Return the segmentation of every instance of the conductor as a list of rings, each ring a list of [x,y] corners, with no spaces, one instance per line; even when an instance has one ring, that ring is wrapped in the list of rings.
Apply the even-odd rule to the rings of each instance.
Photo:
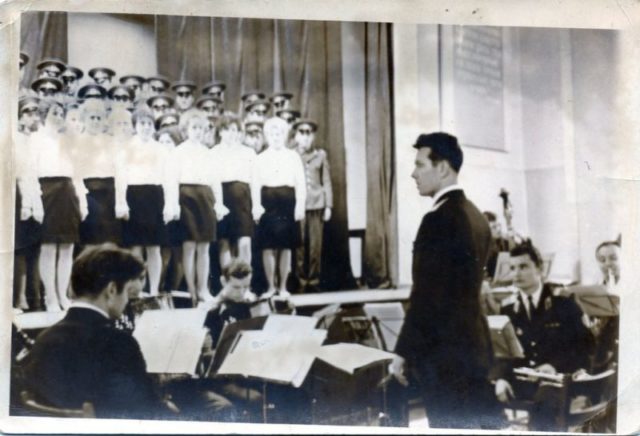
[[[480,289],[491,240],[490,230],[487,221],[482,214],[466,197],[457,180],[464,156],[455,136],[440,132],[420,135],[414,146],[417,150],[413,177],[420,195],[433,197],[433,206],[423,219],[414,243],[412,272],[413,286],[404,323],[399,336],[395,351],[398,356],[390,365],[390,371],[400,383],[414,382],[422,396],[431,428],[491,428],[496,425],[499,415],[492,397],[493,390],[488,379],[492,355],[487,323],[481,313]]]

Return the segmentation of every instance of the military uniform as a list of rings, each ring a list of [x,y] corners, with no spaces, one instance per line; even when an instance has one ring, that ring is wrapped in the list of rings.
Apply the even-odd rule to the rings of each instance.
[[[497,372],[497,378],[509,380],[513,387],[516,398],[532,400],[533,405],[530,411],[530,430],[563,430],[561,420],[565,406],[565,394],[561,388],[549,385],[514,380],[512,368],[523,367],[535,368],[543,364],[551,364],[558,373],[572,373],[581,368],[587,369],[593,344],[593,338],[590,331],[581,323],[582,311],[573,299],[554,294],[550,286],[544,284],[537,306],[527,310],[522,294],[518,292],[504,301],[501,310],[501,314],[509,316],[524,352],[524,358],[508,363],[503,362]]]
[[[323,218],[324,208],[333,208],[333,196],[329,164],[326,152],[321,149],[314,148],[300,156],[304,165],[307,191],[305,219],[302,224],[303,244],[296,250],[297,274],[299,285],[304,288],[308,286],[312,288],[319,286],[322,253],[323,233],[324,222]]]

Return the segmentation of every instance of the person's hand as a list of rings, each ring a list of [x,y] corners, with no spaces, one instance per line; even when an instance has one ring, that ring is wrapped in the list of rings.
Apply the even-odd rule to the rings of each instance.
[[[20,211],[20,219],[21,221],[25,221],[32,217],[33,215],[31,208],[26,207],[22,207]]]
[[[39,201],[36,206],[33,207],[32,214],[34,220],[41,224],[42,224],[44,216],[44,210],[42,205]]]
[[[248,290],[245,293],[244,297],[244,301],[248,303],[252,303],[256,301],[257,301],[257,296],[252,291]]]
[[[116,204],[115,209],[115,215],[117,219],[121,219],[128,220],[129,218],[129,207],[125,204]]]
[[[255,222],[259,221],[265,210],[264,209],[261,205],[257,205],[253,207],[252,212],[253,217]]]
[[[408,381],[405,375],[405,359],[399,355],[395,355],[392,361],[389,365],[388,370],[390,374],[403,386],[408,386]]]
[[[165,209],[163,212],[163,220],[164,224],[168,224],[173,218],[175,214],[170,210],[169,209]]]
[[[216,214],[216,219],[219,221],[223,219],[229,212],[228,208],[222,204],[215,204],[217,205],[213,208]]]
[[[300,207],[296,207],[294,213],[294,217],[295,221],[300,221],[304,219],[305,217],[305,212],[304,208]]]
[[[542,364],[535,368],[536,370],[537,371],[546,374],[553,375],[558,374],[556,370],[551,364],[545,363],[546,364]]]
[[[332,215],[332,209],[328,207],[327,206],[324,210],[323,220],[326,222],[330,220]]]
[[[86,202],[85,200],[85,202],[81,202],[80,205],[79,210],[80,208],[81,221],[84,221],[87,217],[89,212],[88,210],[88,206]]]
[[[507,403],[511,399],[515,398],[512,387],[509,382],[503,379],[497,379],[495,386],[495,393],[498,400],[503,403]]]

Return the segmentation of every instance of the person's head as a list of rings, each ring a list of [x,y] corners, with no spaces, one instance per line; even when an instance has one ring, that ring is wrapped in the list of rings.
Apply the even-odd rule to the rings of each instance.
[[[248,121],[264,121],[270,108],[270,104],[268,101],[260,99],[248,104],[245,108],[246,113],[245,118]]]
[[[59,59],[55,58],[48,58],[43,60],[37,64],[38,76],[40,78],[58,78],[65,69],[65,63]]]
[[[77,134],[81,134],[84,130],[84,124],[82,118],[82,111],[76,103],[67,107],[66,124],[66,131],[70,133]]]
[[[86,101],[90,99],[95,99],[104,100],[107,95],[107,91],[102,86],[94,84],[89,84],[81,87],[78,91],[78,98],[83,101]]]
[[[286,121],[289,125],[293,125],[301,116],[301,115],[300,111],[294,109],[288,108],[287,109],[277,110],[276,111],[276,116]]]
[[[179,110],[184,111],[189,109],[193,106],[195,98],[194,93],[196,88],[196,84],[191,81],[178,81],[173,84],[171,88],[175,93],[175,99],[176,105]]]
[[[174,103],[173,99],[169,96],[164,94],[156,95],[151,97],[147,100],[147,104],[151,109],[154,116],[154,120],[156,120],[169,111],[172,107]]]
[[[62,82],[58,79],[53,77],[44,77],[36,79],[32,84],[31,87],[37,94],[41,99],[48,98],[53,98],[59,94],[62,90],[63,86]]]
[[[263,100],[266,96],[263,92],[259,91],[250,91],[245,93],[241,96],[242,107],[245,111],[247,108],[247,106],[259,100]]]
[[[147,79],[146,84],[147,84],[147,88],[151,95],[158,95],[162,94],[166,92],[169,86],[169,82],[166,78],[159,76],[155,76]]]
[[[595,254],[597,262],[605,280],[608,280],[610,273],[616,282],[618,282],[620,278],[620,261],[621,245],[619,241],[604,241],[598,245],[595,251]]]
[[[28,63],[30,58],[29,57],[26,53],[22,52],[20,52],[19,57],[19,81],[22,82],[24,75],[25,67]]]
[[[274,149],[280,149],[285,148],[289,130],[289,124],[280,118],[276,117],[271,117],[264,124],[264,135],[269,148]]]
[[[228,265],[223,268],[223,273],[221,277],[221,282],[223,287],[220,294],[224,300],[230,300],[236,302],[243,302],[246,294],[250,289],[252,274],[252,268],[250,264],[240,259],[236,258],[231,261]]]
[[[487,220],[489,224],[491,235],[493,239],[499,239],[501,236],[501,225],[497,218],[496,214],[490,211],[484,211],[483,214]]]
[[[165,146],[173,148],[182,142],[182,139],[179,128],[178,126],[170,126],[168,127],[164,127],[159,130],[156,136],[159,143]]]
[[[109,116],[110,127],[113,135],[118,138],[129,138],[133,133],[132,115],[128,110],[122,109],[116,109],[112,110]]]
[[[174,126],[178,126],[179,124],[180,115],[176,111],[172,109],[172,110],[167,112],[156,119],[155,124],[156,130],[158,131],[163,128]]]
[[[229,144],[235,144],[240,143],[241,139],[241,127],[239,118],[234,115],[226,114],[218,118],[216,126],[219,135],[222,143]]]
[[[208,125],[208,118],[200,111],[195,110],[186,112],[183,114],[180,120],[180,129],[183,137],[190,140],[200,143],[203,143],[205,130]]]
[[[310,120],[300,120],[293,123],[294,136],[294,140],[297,147],[299,151],[303,153],[306,152],[312,148],[315,137],[315,133],[317,130],[317,125],[314,121]]]
[[[75,299],[92,304],[104,310],[112,320],[121,316],[130,298],[136,298],[144,287],[145,281],[145,266],[141,259],[126,250],[119,248],[113,244],[106,244],[85,249],[76,259],[73,264],[71,276],[71,285]]]
[[[40,100],[36,97],[32,96],[26,96],[19,99],[18,110],[18,117],[20,130],[27,134],[37,130],[41,122],[39,111]]]
[[[155,127],[153,113],[147,109],[143,106],[141,106],[134,111],[132,118],[133,123],[136,134],[144,141],[146,141],[152,138],[155,132]]]
[[[244,125],[243,140],[243,144],[253,149],[257,153],[261,152],[264,145],[263,126],[262,122],[253,121],[251,122],[246,122]]]
[[[134,95],[133,91],[129,88],[125,86],[121,85],[114,85],[108,92],[108,96],[113,108],[123,109],[127,110],[132,108],[134,100]]]
[[[145,81],[143,77],[136,75],[125,75],[120,78],[120,84],[126,87],[132,91],[134,96],[134,100],[138,99],[142,86]]]
[[[103,133],[105,130],[107,114],[106,108],[103,100],[97,99],[88,99],[81,105],[82,112],[82,116],[85,132],[91,135],[97,135]]]
[[[214,97],[224,103],[224,92],[226,88],[226,84],[220,81],[213,81],[206,84],[202,89],[202,95],[208,95]]]
[[[43,125],[58,132],[64,130],[65,124],[65,118],[66,112],[63,104],[55,100],[48,99],[46,100],[41,100],[40,103],[39,109]]]
[[[115,71],[109,68],[103,67],[96,67],[98,68],[93,68],[89,70],[88,74],[94,81],[98,85],[102,86],[106,88],[111,86],[112,79],[115,75]]]
[[[279,92],[274,94],[270,97],[270,101],[274,110],[275,111],[287,109],[289,108],[292,97],[293,99],[293,94],[286,92]]]
[[[433,196],[440,190],[457,182],[457,177],[463,161],[463,153],[458,143],[457,138],[446,133],[438,132],[429,134],[421,134],[414,145],[417,150],[415,162],[415,166],[412,176],[416,182],[419,193],[423,196]]]
[[[200,110],[204,112],[208,116],[217,117],[222,114],[223,106],[223,101],[217,97],[207,94],[203,94],[196,102],[196,107]]]
[[[514,285],[526,293],[534,293],[542,283],[543,279],[543,260],[538,250],[532,245],[530,241],[526,241],[510,249],[510,263],[513,281]]]
[[[63,73],[61,74],[60,78],[64,85],[64,89],[67,95],[74,97],[79,87],[80,81],[85,74],[78,68],[71,66],[67,66]]]

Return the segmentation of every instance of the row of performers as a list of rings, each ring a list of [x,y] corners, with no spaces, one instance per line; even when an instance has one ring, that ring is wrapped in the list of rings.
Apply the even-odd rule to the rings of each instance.
[[[304,221],[306,243],[297,251],[301,282],[313,286],[318,284],[323,221],[331,219],[332,195],[328,163],[325,151],[312,147],[317,124],[310,120],[300,120],[292,126],[280,118],[270,118],[264,124],[264,136],[268,147],[259,154],[242,143],[244,124],[235,116],[227,114],[218,118],[216,128],[220,141],[210,149],[202,142],[210,121],[205,114],[196,110],[183,114],[179,126],[156,131],[153,113],[143,106],[131,113],[126,110],[107,110],[101,99],[88,99],[78,108],[83,132],[67,127],[68,114],[64,105],[55,100],[26,97],[19,100],[19,117],[21,124],[30,126],[15,138],[17,191],[16,200],[16,245],[17,264],[24,263],[25,249],[40,245],[38,265],[45,293],[44,300],[47,311],[68,308],[68,291],[74,244],[91,245],[114,242],[146,253],[150,293],[157,295],[162,274],[161,245],[182,247],[182,266],[187,287],[195,299],[206,302],[212,298],[209,288],[209,244],[219,240],[221,267],[230,261],[232,252],[246,261],[251,262],[252,237],[261,251],[269,294],[287,294],[286,284],[291,268],[291,250],[302,244],[299,223]],[[25,278],[16,275],[19,286],[17,302],[24,302]],[[111,135],[104,134],[106,121],[111,125]],[[292,141],[298,145],[297,151],[286,146]],[[30,124],[29,117],[42,120]]]

